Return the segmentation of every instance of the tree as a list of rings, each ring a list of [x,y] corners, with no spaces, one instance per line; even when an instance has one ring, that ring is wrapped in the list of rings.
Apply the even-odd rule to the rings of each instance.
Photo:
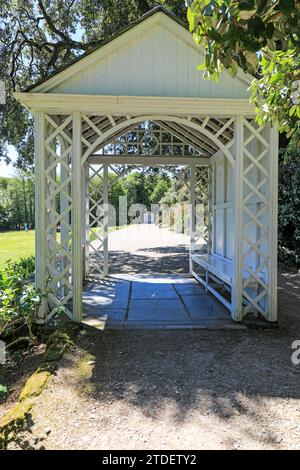
[[[169,190],[171,185],[171,181],[170,179],[163,176],[159,176],[156,181],[156,183],[150,195],[149,199],[151,204],[159,204],[161,200],[168,191]]]
[[[285,152],[281,152],[279,163],[279,206],[278,231],[279,257],[286,262],[291,262],[300,265],[300,151],[298,143],[300,138],[299,130],[292,138]]]
[[[15,145],[18,153],[17,167],[30,168],[33,164],[33,124],[31,116],[11,95],[12,90],[21,89],[48,75],[101,42],[113,36],[132,22],[157,5],[162,4],[180,18],[186,19],[186,8],[183,0],[26,0],[0,0],[1,17],[0,26],[0,80],[5,80],[7,93],[7,101],[5,105],[0,105],[0,158],[10,161],[7,152],[7,143]]]
[[[300,35],[300,0],[187,0],[189,26],[196,42],[204,46],[205,54],[205,62],[198,67],[203,70],[205,78],[218,79],[221,72],[225,67],[234,76],[237,72],[238,66],[255,77],[251,87],[253,102],[256,106],[258,123],[279,123],[280,130],[291,133],[300,126]]]

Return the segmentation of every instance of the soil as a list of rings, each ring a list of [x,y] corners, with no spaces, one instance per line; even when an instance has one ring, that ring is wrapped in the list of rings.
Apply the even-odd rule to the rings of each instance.
[[[300,449],[300,365],[294,365],[291,359],[293,341],[300,340],[300,274],[282,271],[279,280],[279,329],[263,330],[254,329],[221,331],[203,330],[112,330],[99,331],[86,326],[78,335],[76,347],[64,357],[56,374],[52,377],[49,387],[36,399],[29,430],[20,434],[18,441],[10,444],[10,448],[61,449],[294,449]]]

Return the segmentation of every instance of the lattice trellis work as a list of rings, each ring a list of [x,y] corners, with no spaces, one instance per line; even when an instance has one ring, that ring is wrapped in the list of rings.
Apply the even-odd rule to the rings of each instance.
[[[277,184],[274,174],[277,165],[275,151],[273,154],[273,130],[266,127],[259,127],[253,120],[240,118],[240,135],[242,139],[241,151],[242,157],[240,168],[241,187],[240,194],[240,201],[234,201],[240,208],[240,239],[238,244],[240,251],[240,269],[239,276],[241,280],[241,291],[243,302],[239,314],[239,320],[249,313],[258,313],[269,320],[276,318],[276,292],[274,286],[274,279],[276,273],[276,245],[272,231],[277,231],[276,220],[275,202],[276,192],[273,186]]]
[[[45,287],[51,307],[64,306],[67,313],[72,316],[71,310],[68,308],[72,295],[72,236],[71,217],[73,204],[72,191],[72,165],[71,161],[72,147],[72,131],[70,127],[72,120],[72,115],[66,116],[57,116],[45,115],[45,128],[46,132],[45,139],[45,202],[46,214],[44,231],[46,239],[45,268],[46,282]]]
[[[208,203],[209,199],[208,188],[208,169],[200,166],[191,166],[190,171],[190,181],[189,185],[190,193],[190,271],[192,274],[193,270],[192,255],[197,252],[200,253],[209,252],[209,249],[211,237],[211,228],[209,224],[210,219],[209,214],[210,207]]]
[[[89,267],[88,272],[89,276],[107,275],[108,271],[107,256],[108,217],[108,170],[107,165],[89,165],[88,168],[89,195],[88,212],[88,221],[87,240]]]
[[[176,155],[180,156],[189,155],[201,155],[211,157],[219,148],[219,144],[226,149],[232,140],[233,132],[233,118],[217,118],[163,116],[143,115],[139,116],[121,115],[89,115],[82,113],[82,137],[83,161],[87,160],[89,156],[97,154],[108,155],[116,154],[121,155]],[[229,151],[227,156],[231,158]]]
[[[196,214],[195,250],[210,252],[209,247],[211,243],[210,209],[209,200],[210,195],[209,184],[209,176],[208,167],[195,166],[195,192]]]

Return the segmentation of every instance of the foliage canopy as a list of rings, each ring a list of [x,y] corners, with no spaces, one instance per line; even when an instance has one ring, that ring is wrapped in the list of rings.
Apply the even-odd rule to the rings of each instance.
[[[234,76],[237,72],[239,67],[256,77],[253,81],[251,86],[252,100],[256,105],[259,123],[279,123],[280,129],[289,133],[299,127],[300,111],[300,63],[299,59],[300,47],[300,0],[188,0],[188,17],[190,28],[196,42],[204,46],[205,52],[205,62],[199,66],[199,70],[204,70],[204,77],[218,79],[220,72],[225,68]]]

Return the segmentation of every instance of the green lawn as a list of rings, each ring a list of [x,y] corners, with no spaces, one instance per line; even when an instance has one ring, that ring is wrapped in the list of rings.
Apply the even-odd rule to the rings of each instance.
[[[6,262],[10,259],[14,261],[24,257],[34,255],[35,238],[34,234],[34,230],[30,230],[26,232],[23,230],[19,231],[15,231],[7,232],[0,233],[0,270],[5,266]],[[124,226],[119,227],[109,227],[109,233],[119,229],[124,228]],[[100,229],[95,229],[98,233]],[[92,240],[95,237],[91,237]]]
[[[0,232],[0,269],[4,267],[7,261],[10,259],[15,261],[21,258],[30,256],[34,254],[35,237],[34,230],[30,230],[27,232],[23,231]]]

